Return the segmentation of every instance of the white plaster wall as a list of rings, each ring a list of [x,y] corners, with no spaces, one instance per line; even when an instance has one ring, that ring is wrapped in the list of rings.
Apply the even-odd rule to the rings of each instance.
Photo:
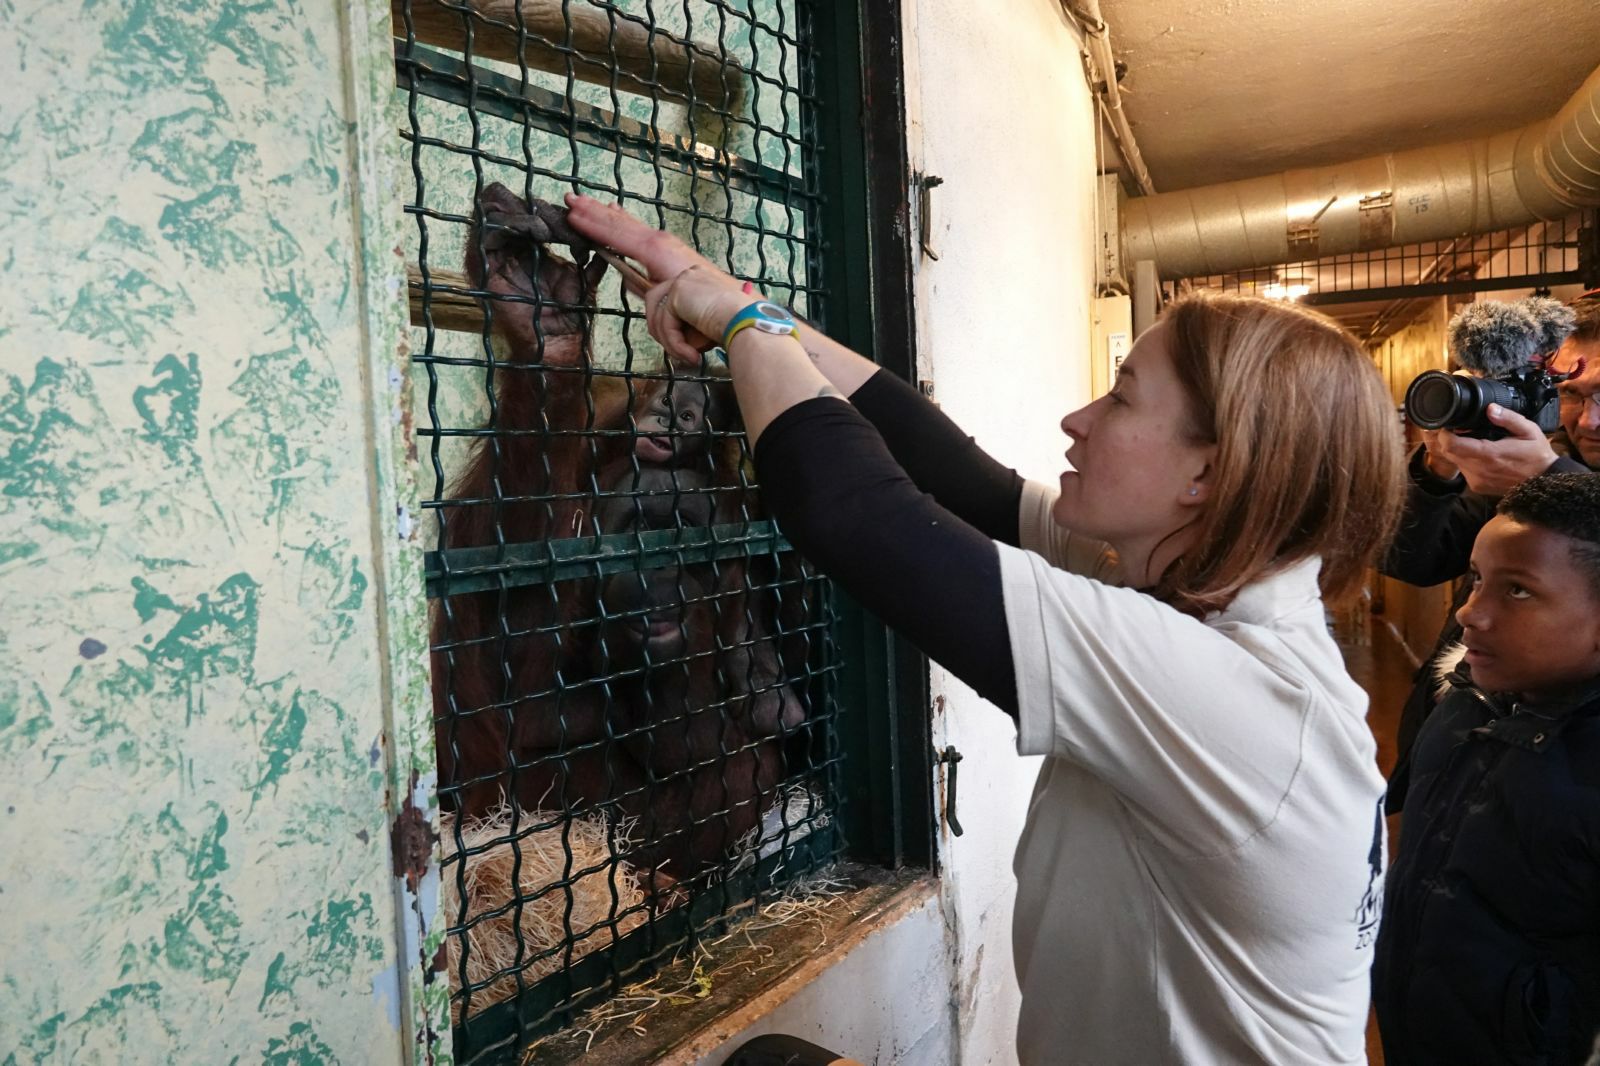
[[[1065,462],[1060,418],[1089,399],[1088,341],[1093,283],[1095,140],[1092,104],[1078,61],[1078,41],[1054,0],[952,3],[908,3],[906,46],[913,168],[945,178],[934,194],[934,238],[939,261],[922,260],[918,286],[920,359],[944,409],[993,454],[1031,478],[1053,481]],[[1012,968],[1010,915],[1015,891],[1011,860],[1039,761],[1017,757],[1012,722],[935,666],[936,742],[962,751],[957,810],[966,835],[943,834],[939,926],[916,913],[870,939],[803,991],[703,1061],[712,1066],[752,1035],[789,1032],[869,1063],[1013,1063],[1018,994]]]
[[[1054,0],[919,5],[913,39],[921,80],[913,157],[923,171],[945,178],[934,194],[935,261],[923,260],[918,291],[921,358],[944,410],[995,456],[1031,478],[1053,482],[1063,467],[1066,442],[1058,421],[1089,398],[1088,343],[1093,286],[1095,132],[1092,104],[1078,58],[1079,41]],[[1011,950],[1011,911],[1016,890],[1010,863],[1040,760],[1017,757],[1013,722],[936,667],[932,690],[945,704],[935,728],[965,756],[959,772],[958,814],[966,834],[943,839],[943,893],[952,936],[957,1041],[954,1060],[966,1065],[1015,1063],[1014,1027],[1019,1003]]]

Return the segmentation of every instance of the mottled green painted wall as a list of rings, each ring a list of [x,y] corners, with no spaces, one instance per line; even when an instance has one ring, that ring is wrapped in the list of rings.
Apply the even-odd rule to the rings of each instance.
[[[408,800],[435,819],[420,554],[429,524],[419,520],[409,364],[402,263],[416,255],[417,226],[399,210],[413,195],[383,0],[337,5],[209,0],[60,3],[0,3],[0,61],[9,76],[0,109],[0,214],[7,227],[0,309],[0,657],[10,665],[0,689],[0,1062],[360,1063],[448,1057],[443,981],[423,982],[439,941],[435,869],[407,882],[392,875],[390,819]],[[541,133],[531,144],[537,163],[682,203],[694,200],[781,235],[800,226],[786,209],[651,168]],[[724,141],[703,118],[581,85],[581,99],[797,171],[775,142],[751,145],[744,131]],[[791,266],[787,244],[710,227],[698,234],[703,248],[745,270]],[[460,157],[437,152],[422,161],[440,206],[461,211],[471,202],[472,172]],[[793,57],[750,53],[709,4],[695,13],[695,36],[723,41],[769,73],[794,79]],[[793,129],[798,109],[771,93],[745,103],[770,128]],[[448,383],[459,425],[482,399],[481,372]],[[461,238],[435,231],[434,261],[458,267]],[[461,112],[428,101],[426,120],[459,136]],[[521,132],[503,124],[486,135],[521,158]],[[439,350],[478,351],[476,339],[455,334]],[[645,363],[653,357],[639,329],[629,335]],[[615,364],[621,335],[600,342]]]
[[[392,76],[372,5],[156,0],[70,4],[27,0],[1,5],[0,214],[6,228],[0,320],[0,602],[0,843],[0,1062],[358,1063],[401,1060],[409,1046],[412,963],[401,964],[388,831],[389,784],[427,751],[416,543],[396,536],[396,511],[411,490],[394,459],[403,394],[400,341],[399,188],[382,185],[376,130],[391,144],[396,119],[375,87]]]

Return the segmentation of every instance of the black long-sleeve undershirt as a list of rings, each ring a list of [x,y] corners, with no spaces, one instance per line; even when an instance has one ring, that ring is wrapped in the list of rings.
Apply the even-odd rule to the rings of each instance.
[[[849,397],[850,401],[880,433],[890,453],[917,486],[990,539],[1016,547],[1019,539],[1019,511],[1023,481],[1018,473],[995,460],[945,414],[910,385],[886,370],[880,370]]]
[[[965,453],[952,469],[922,470],[930,487],[1006,537],[994,537],[922,491],[892,454],[883,434],[850,403],[833,397],[808,400],[781,413],[761,434],[754,457],[764,497],[792,543],[858,601],[991,702],[1015,717],[1017,698],[995,538],[1015,544],[1020,478],[1015,481],[1008,524],[1000,514],[998,465],[955,429],[965,448],[956,448],[944,427],[929,432],[925,411],[933,411],[937,422],[954,425],[912,390],[917,417],[897,419],[902,400],[881,386],[866,398],[877,414],[893,422],[900,453],[921,470],[938,450]],[[972,493],[951,475],[964,472],[988,485]],[[975,465],[974,450],[986,463]]]

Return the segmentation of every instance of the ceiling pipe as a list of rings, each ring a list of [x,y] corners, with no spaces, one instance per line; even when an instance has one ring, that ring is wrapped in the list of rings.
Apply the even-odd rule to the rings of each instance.
[[[1067,15],[1081,27],[1092,63],[1099,80],[1093,86],[1116,145],[1134,183],[1143,196],[1155,195],[1155,188],[1139,149],[1131,126],[1121,104],[1118,72],[1107,26],[1101,14],[1098,0],[1062,0],[1062,5]]]
[[[1315,168],[1126,200],[1121,209],[1123,261],[1154,260],[1163,279],[1202,276],[1347,253],[1476,234],[1562,217],[1579,208],[1600,206],[1600,72],[1598,68],[1555,116],[1497,135]]]

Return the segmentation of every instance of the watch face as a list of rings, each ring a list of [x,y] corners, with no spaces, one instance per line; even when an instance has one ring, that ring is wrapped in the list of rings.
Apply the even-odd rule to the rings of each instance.
[[[761,332],[776,335],[788,335],[796,330],[797,324],[791,313],[783,306],[763,301],[754,305],[754,311],[758,316],[751,321],[751,326]]]

